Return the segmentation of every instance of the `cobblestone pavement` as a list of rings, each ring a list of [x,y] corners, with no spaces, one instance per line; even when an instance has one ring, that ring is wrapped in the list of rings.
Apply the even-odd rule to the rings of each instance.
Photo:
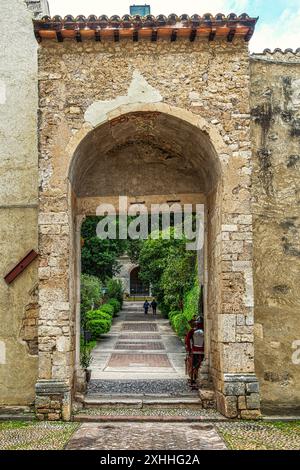
[[[72,435],[78,428],[78,423],[70,423],[34,422],[17,422],[13,421],[0,423],[0,450],[62,450]]]
[[[72,437],[66,448],[68,450],[78,450],[82,449],[91,450],[173,450],[225,450],[226,446],[224,442],[211,424],[195,424],[149,423],[122,423],[110,424],[84,423]]]
[[[133,450],[137,449],[148,450],[179,450],[224,449],[245,450],[300,450],[300,421],[294,422],[256,422],[252,421],[244,422],[231,421],[208,423],[163,423],[159,422],[149,423],[86,423],[81,426],[77,423],[27,422],[14,422],[0,422],[0,450],[59,450],[64,448],[73,449]],[[183,410],[176,409],[176,415],[191,416],[198,410]],[[207,414],[207,418],[212,417],[214,412],[210,410],[202,410],[200,415]],[[123,413],[118,410],[118,415],[129,415],[127,408]],[[112,415],[112,410],[102,410],[102,414],[108,413]],[[162,414],[166,411],[172,415],[172,411],[163,409]],[[152,410],[144,410],[150,413]],[[142,410],[137,410],[140,414]]]
[[[190,394],[191,395],[197,395],[197,392],[191,390],[187,382],[187,378],[183,379],[174,379],[176,380],[168,379],[151,379],[145,380],[141,379],[131,380],[92,380],[89,384],[89,393],[100,393],[107,394],[111,393],[116,394],[145,394],[149,395],[154,394],[167,394],[171,396],[177,396]]]
[[[210,419],[214,420],[221,419],[225,419],[222,415],[215,410],[211,409],[189,408],[172,408],[166,407],[158,408],[156,407],[142,408],[102,407],[101,408],[93,407],[94,408],[83,409],[77,413],[77,415],[84,414],[82,415],[97,416],[151,416],[166,416],[199,417],[199,419]]]
[[[217,423],[215,427],[226,442],[229,449],[242,450],[300,450],[300,421],[296,422],[275,422],[271,423],[265,422],[227,422]]]

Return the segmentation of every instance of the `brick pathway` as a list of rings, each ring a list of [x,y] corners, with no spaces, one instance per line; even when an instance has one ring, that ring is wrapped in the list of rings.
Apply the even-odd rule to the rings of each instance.
[[[226,445],[213,426],[209,424],[181,424],[163,423],[159,422],[157,423],[116,423],[112,424],[84,423],[77,432],[73,435],[66,448],[68,450],[78,450],[82,449],[89,450],[166,450],[226,450]]]
[[[100,386],[100,382],[104,380],[113,381],[128,380],[177,380],[186,380],[185,371],[185,348],[170,326],[169,321],[159,314],[154,316],[150,313],[144,316],[142,302],[125,302],[122,311],[118,317],[114,319],[112,328],[108,335],[103,335],[93,352],[93,361],[91,365],[92,379],[90,391],[94,392],[98,381]]]

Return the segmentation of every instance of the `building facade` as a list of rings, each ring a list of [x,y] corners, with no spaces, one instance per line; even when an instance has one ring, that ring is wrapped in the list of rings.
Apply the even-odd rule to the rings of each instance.
[[[299,310],[299,219],[300,51],[278,51],[249,56],[248,44],[257,20],[246,15],[177,17],[108,17],[49,18],[33,21],[22,0],[13,0],[4,10],[1,20],[7,43],[0,59],[1,148],[0,153],[2,255],[1,259],[0,402],[2,406],[35,406],[39,419],[70,419],[80,368],[79,360],[80,310],[80,227],[84,217],[95,214],[100,200],[114,201],[121,195],[128,195],[129,204],[142,200],[147,203],[177,200],[204,204],[206,218],[204,260],[206,359],[219,410],[228,417],[255,418],[263,411],[276,412],[299,408],[300,376],[297,352],[300,337]],[[9,285],[3,277],[32,249],[40,255]],[[14,42],[9,40],[13,28]],[[7,61],[14,53],[15,61]]]

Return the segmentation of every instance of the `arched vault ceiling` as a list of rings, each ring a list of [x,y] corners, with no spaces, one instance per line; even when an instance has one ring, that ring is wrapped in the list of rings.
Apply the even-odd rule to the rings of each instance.
[[[218,167],[216,154],[207,134],[183,120],[160,113],[131,113],[123,116],[113,121],[103,124],[86,136],[76,150],[70,170],[70,180],[77,196],[105,196],[178,193],[203,192],[208,193],[214,186],[218,172]]]

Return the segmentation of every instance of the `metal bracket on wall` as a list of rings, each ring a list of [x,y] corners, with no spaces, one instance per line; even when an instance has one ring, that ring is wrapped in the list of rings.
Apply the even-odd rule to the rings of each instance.
[[[4,279],[8,285],[12,283],[38,256],[38,252],[37,254],[35,250],[31,250],[11,271],[4,277]]]

